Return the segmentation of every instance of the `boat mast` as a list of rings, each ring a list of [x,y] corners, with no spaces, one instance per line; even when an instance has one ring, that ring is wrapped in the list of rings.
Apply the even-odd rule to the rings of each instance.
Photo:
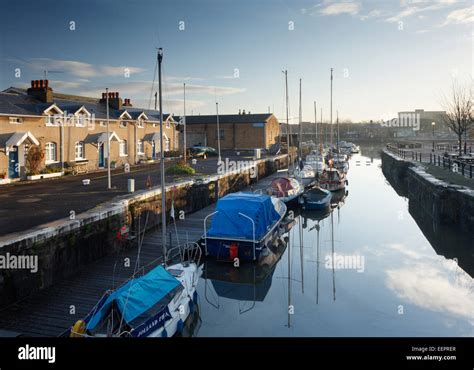
[[[330,126],[331,124],[330,131],[330,138],[331,146],[333,143],[333,135],[332,116],[333,108],[332,104],[333,90],[333,68],[331,68],[330,85]]]
[[[317,116],[316,101],[314,101],[314,108],[315,124],[315,142],[317,141],[318,137],[318,131]]]
[[[184,126],[183,130],[184,138],[183,136],[184,154],[184,162],[186,162],[187,158],[186,147],[187,149],[186,136],[186,83],[184,83],[183,86],[183,126]]]
[[[163,120],[162,97],[162,73],[161,68],[163,56],[163,52],[162,48],[158,48],[158,66],[159,94],[159,100],[160,122],[160,160],[161,182],[161,212],[162,234],[162,245],[164,261],[166,266],[166,257],[167,253],[166,242],[166,201],[165,178],[164,153],[163,136],[164,135],[163,128]]]
[[[287,70],[284,71],[285,77],[285,91],[286,111],[286,125],[287,145],[288,165],[288,171],[290,168],[291,161],[290,158],[290,144],[289,123],[289,112],[288,91],[288,87]]]
[[[300,77],[299,84],[299,132],[298,149],[298,153],[300,160],[302,157],[301,146],[303,130],[302,132],[302,106],[301,83],[302,81]]]
[[[336,111],[336,115],[337,129],[337,153],[339,153],[339,124],[338,115],[338,111]]]
[[[319,148],[321,155],[323,151],[322,141],[321,140],[325,141],[325,138],[323,134],[324,132],[322,107],[320,109],[320,127],[319,144],[320,148]]]

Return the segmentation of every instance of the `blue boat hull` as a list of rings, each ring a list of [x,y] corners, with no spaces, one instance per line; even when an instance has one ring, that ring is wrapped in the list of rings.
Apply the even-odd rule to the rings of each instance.
[[[263,238],[255,243],[248,241],[244,241],[240,240],[207,238],[207,244],[205,240],[205,246],[207,255],[215,258],[220,261],[226,261],[233,262],[230,253],[230,245],[235,242],[238,246],[237,258],[241,261],[251,261],[258,260],[262,250],[266,247],[270,247],[275,241],[275,240],[279,235],[279,227],[276,227]]]

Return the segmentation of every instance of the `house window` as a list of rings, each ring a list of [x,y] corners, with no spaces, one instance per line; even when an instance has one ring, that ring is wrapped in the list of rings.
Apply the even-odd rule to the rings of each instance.
[[[139,119],[137,123],[137,127],[140,128],[144,128],[144,121],[141,119]]]
[[[224,139],[224,129],[221,129],[220,127],[219,132],[219,139],[222,140]],[[217,138],[217,129],[216,131],[216,140]]]
[[[45,118],[45,122],[46,126],[55,126],[58,124],[55,121],[55,116],[53,115],[47,115]]]
[[[84,142],[80,141],[75,143],[75,161],[85,159],[84,146]]]
[[[76,118],[76,126],[81,127],[85,127],[86,123],[86,118],[84,114],[78,114]]]
[[[23,118],[19,117],[9,117],[9,123],[12,124],[22,124],[23,122]]]
[[[169,138],[165,138],[165,146],[164,151],[170,151],[170,140]]]
[[[119,126],[121,128],[126,128],[127,124],[128,123],[124,120],[121,120]]]
[[[138,140],[137,143],[137,153],[140,154],[144,154],[144,144],[142,140]]]
[[[170,128],[171,127],[170,122],[168,119],[166,122],[166,128]]]
[[[106,122],[104,121],[100,121],[100,123],[99,123],[101,127],[105,127],[106,126]]]
[[[127,140],[121,140],[119,144],[119,152],[120,156],[127,156],[128,154],[127,144]]]
[[[45,163],[47,164],[52,163],[57,161],[56,150],[56,143],[52,142],[47,142],[45,145]]]

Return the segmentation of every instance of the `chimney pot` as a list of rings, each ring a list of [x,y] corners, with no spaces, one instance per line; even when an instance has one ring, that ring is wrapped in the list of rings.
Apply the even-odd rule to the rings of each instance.
[[[45,80],[45,87],[48,88],[49,86],[49,80]]]

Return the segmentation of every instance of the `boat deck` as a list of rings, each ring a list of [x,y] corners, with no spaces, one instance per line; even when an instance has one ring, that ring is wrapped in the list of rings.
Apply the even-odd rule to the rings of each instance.
[[[73,325],[75,321],[85,316],[99,300],[106,290],[119,286],[133,275],[137,254],[137,248],[136,244],[120,252],[109,255],[86,266],[78,273],[30,296],[5,308],[0,311],[0,336],[18,335],[31,336],[58,336]],[[205,217],[215,210],[214,204],[196,212],[186,215],[185,220],[177,220],[175,229],[174,225],[168,225],[169,230],[173,247],[186,241],[196,241],[203,235],[203,222]],[[161,256],[162,244],[160,229],[148,232],[145,236],[140,255],[140,266],[157,263],[157,259]],[[264,192],[269,186],[274,177],[286,175],[281,171],[260,180],[246,191],[250,191],[260,189]],[[124,262],[126,258],[130,259],[130,267],[126,267]],[[167,244],[170,239],[168,235]]]

